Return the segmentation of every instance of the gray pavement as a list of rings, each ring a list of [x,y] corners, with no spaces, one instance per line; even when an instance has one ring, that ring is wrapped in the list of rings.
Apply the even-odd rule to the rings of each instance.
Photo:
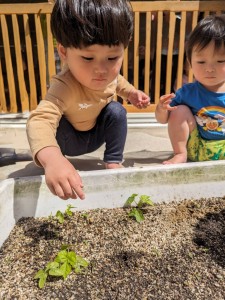
[[[126,167],[139,167],[160,164],[172,155],[172,149],[167,132],[167,126],[158,124],[155,120],[153,114],[130,114],[128,117],[128,134],[125,147],[124,156],[124,161],[123,165]],[[27,115],[17,115],[13,117],[13,116],[0,117],[0,180],[8,178],[24,177],[29,176],[42,175],[44,174],[43,169],[36,166],[33,162],[29,151],[29,147],[26,136],[25,127]],[[94,152],[77,157],[69,158],[76,168],[81,171],[94,170],[100,170],[105,168],[102,160],[104,148],[104,145],[101,148]]]

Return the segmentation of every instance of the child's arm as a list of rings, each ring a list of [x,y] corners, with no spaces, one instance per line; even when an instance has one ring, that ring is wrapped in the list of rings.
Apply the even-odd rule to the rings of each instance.
[[[168,122],[169,114],[170,111],[177,109],[177,107],[176,106],[172,107],[170,105],[171,101],[172,103],[172,98],[176,97],[174,93],[170,93],[172,94],[167,94],[160,97],[159,103],[157,105],[155,113],[156,120],[160,123],[164,124]]]
[[[27,123],[27,135],[33,158],[36,164],[44,168],[45,172],[46,183],[52,193],[65,200],[69,198],[78,198],[84,199],[84,194],[82,190],[82,182],[80,177],[73,165],[63,156],[55,138],[57,127],[62,114],[62,109],[50,101],[42,100],[34,111],[32,111]]]
[[[81,199],[86,198],[82,189],[83,187],[82,181],[78,173],[74,167],[62,154],[59,148],[50,146],[42,149],[36,155],[38,160],[45,170],[45,175],[46,183],[52,193],[65,200],[72,198],[76,200],[77,196]]]

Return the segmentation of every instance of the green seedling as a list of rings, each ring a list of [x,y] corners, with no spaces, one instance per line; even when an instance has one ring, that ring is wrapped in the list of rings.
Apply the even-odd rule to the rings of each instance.
[[[151,250],[154,255],[156,256],[160,256],[160,252],[158,248],[154,247],[151,249]]]
[[[65,210],[65,214],[68,216],[72,216],[73,214],[72,210],[70,209],[74,208],[75,208],[75,207],[71,205],[67,205],[67,209]]]
[[[75,208],[75,207],[71,205],[67,205],[67,207],[64,213],[59,210],[57,211],[55,216],[58,221],[60,224],[64,223],[65,219],[66,216],[71,217],[73,214],[72,210],[70,209],[74,208]]]
[[[87,213],[84,213],[80,214],[80,217],[84,219],[87,223],[92,224],[94,220],[91,216],[91,215]]]
[[[90,244],[89,243],[89,241],[87,240],[83,240],[83,243],[86,245]]]
[[[81,216],[82,218],[88,220],[89,216],[89,214],[87,213],[82,213]]]
[[[137,198],[138,194],[132,194],[126,201],[124,206],[126,207],[130,207],[135,204],[135,207],[131,208],[131,209],[128,214],[128,216],[133,218],[139,223],[143,221],[144,220],[143,207],[147,206],[151,206],[155,204],[153,202],[150,198],[150,196],[144,195],[142,195],[140,196],[138,201],[136,201],[136,196]]]
[[[202,248],[201,250],[204,252],[208,252],[210,250],[207,248]]]
[[[53,262],[49,262],[44,269],[39,270],[35,275],[34,278],[39,280],[38,283],[39,288],[43,288],[44,287],[49,276],[57,277],[61,277],[65,280],[67,277],[72,271],[73,268],[76,274],[78,274],[83,272],[84,269],[88,267],[89,263],[83,258],[82,257],[77,255],[74,251],[69,251],[69,249],[64,246],[63,246],[61,251],[59,251],[56,257]]]

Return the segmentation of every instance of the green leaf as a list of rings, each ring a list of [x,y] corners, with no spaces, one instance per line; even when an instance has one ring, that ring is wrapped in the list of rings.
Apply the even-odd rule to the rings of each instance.
[[[67,216],[72,216],[73,214],[74,213],[70,210],[73,208],[75,208],[75,207],[71,205],[67,205],[67,209],[65,210],[65,214],[69,215]]]
[[[61,222],[61,225],[64,221],[64,214],[60,211],[58,210],[56,214],[56,217],[60,224]]]
[[[55,268],[57,269],[50,269],[49,271],[49,275],[54,276],[60,276],[64,277],[64,272],[59,268]]]
[[[54,260],[56,262],[63,263],[67,261],[67,252],[68,254],[67,250],[63,250],[59,252]]]
[[[45,274],[46,274],[45,270],[42,269],[40,270],[35,274],[34,279],[38,279],[42,277],[44,273]]]
[[[71,252],[68,252],[67,256],[68,262],[73,268],[75,264],[77,259],[76,255],[74,251],[69,251]]]
[[[138,223],[139,223],[144,220],[144,216],[142,211],[141,210],[137,208],[133,208],[129,213],[128,216],[130,217],[134,217]]]
[[[70,245],[68,244],[64,244],[61,246],[61,250],[67,250],[68,249]]]
[[[44,271],[46,270],[40,270],[35,274],[34,279],[39,279],[38,284],[39,288],[43,288],[46,282],[48,276],[47,272]]]
[[[74,268],[75,273],[78,274],[82,272],[82,270],[80,266],[81,265],[76,265]]]
[[[77,256],[76,259],[76,263],[74,267],[75,271],[75,273],[81,273],[83,268],[87,268],[89,264],[89,262],[85,260],[85,259],[80,256]]]
[[[126,207],[131,206],[131,205],[135,200],[135,199],[138,194],[132,194],[126,201],[124,206]]]
[[[42,275],[44,276],[40,278],[38,282],[38,285],[41,290],[45,285],[47,278],[48,275],[46,274],[44,275]]]
[[[85,219],[88,219],[89,216],[88,213],[82,213],[81,216],[82,217]]]
[[[75,265],[76,261],[76,255],[74,251],[72,251],[68,252],[67,250],[63,250],[59,252],[54,261],[62,264],[63,263],[67,263],[71,265],[73,267]]]
[[[139,203],[138,201],[138,206],[139,208],[144,206],[145,205],[153,206],[154,204],[152,200],[151,201],[150,196],[145,195],[141,195],[140,198]]]
[[[80,256],[77,256],[76,259],[76,263],[85,268],[88,267],[89,263],[89,262]]]
[[[62,271],[63,277],[65,280],[70,273],[71,271],[71,266],[68,262],[64,262],[66,263],[62,264],[62,265],[60,268],[61,273]]]
[[[73,212],[69,210],[64,212],[66,213],[65,214],[68,216],[72,216],[73,214]]]
[[[45,270],[46,272],[50,270],[51,269],[55,269],[59,267],[59,263],[54,261],[55,262],[49,262],[46,266]]]

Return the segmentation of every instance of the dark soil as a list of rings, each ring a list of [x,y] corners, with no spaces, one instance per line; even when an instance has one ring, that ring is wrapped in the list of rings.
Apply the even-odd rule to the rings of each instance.
[[[225,198],[213,198],[157,205],[146,208],[144,212],[145,219],[142,223],[138,223],[133,219],[128,217],[129,208],[109,209],[101,209],[84,212],[75,212],[72,217],[66,219],[64,223],[60,225],[54,218],[24,218],[18,222],[0,251],[0,299],[44,299],[111,300],[151,300],[184,299],[221,300],[225,300]],[[84,274],[71,273],[65,281],[61,278],[50,278],[43,289],[39,289],[37,280],[32,279],[36,272],[45,267],[48,262],[53,260],[63,244],[70,244],[73,250],[91,263]]]

